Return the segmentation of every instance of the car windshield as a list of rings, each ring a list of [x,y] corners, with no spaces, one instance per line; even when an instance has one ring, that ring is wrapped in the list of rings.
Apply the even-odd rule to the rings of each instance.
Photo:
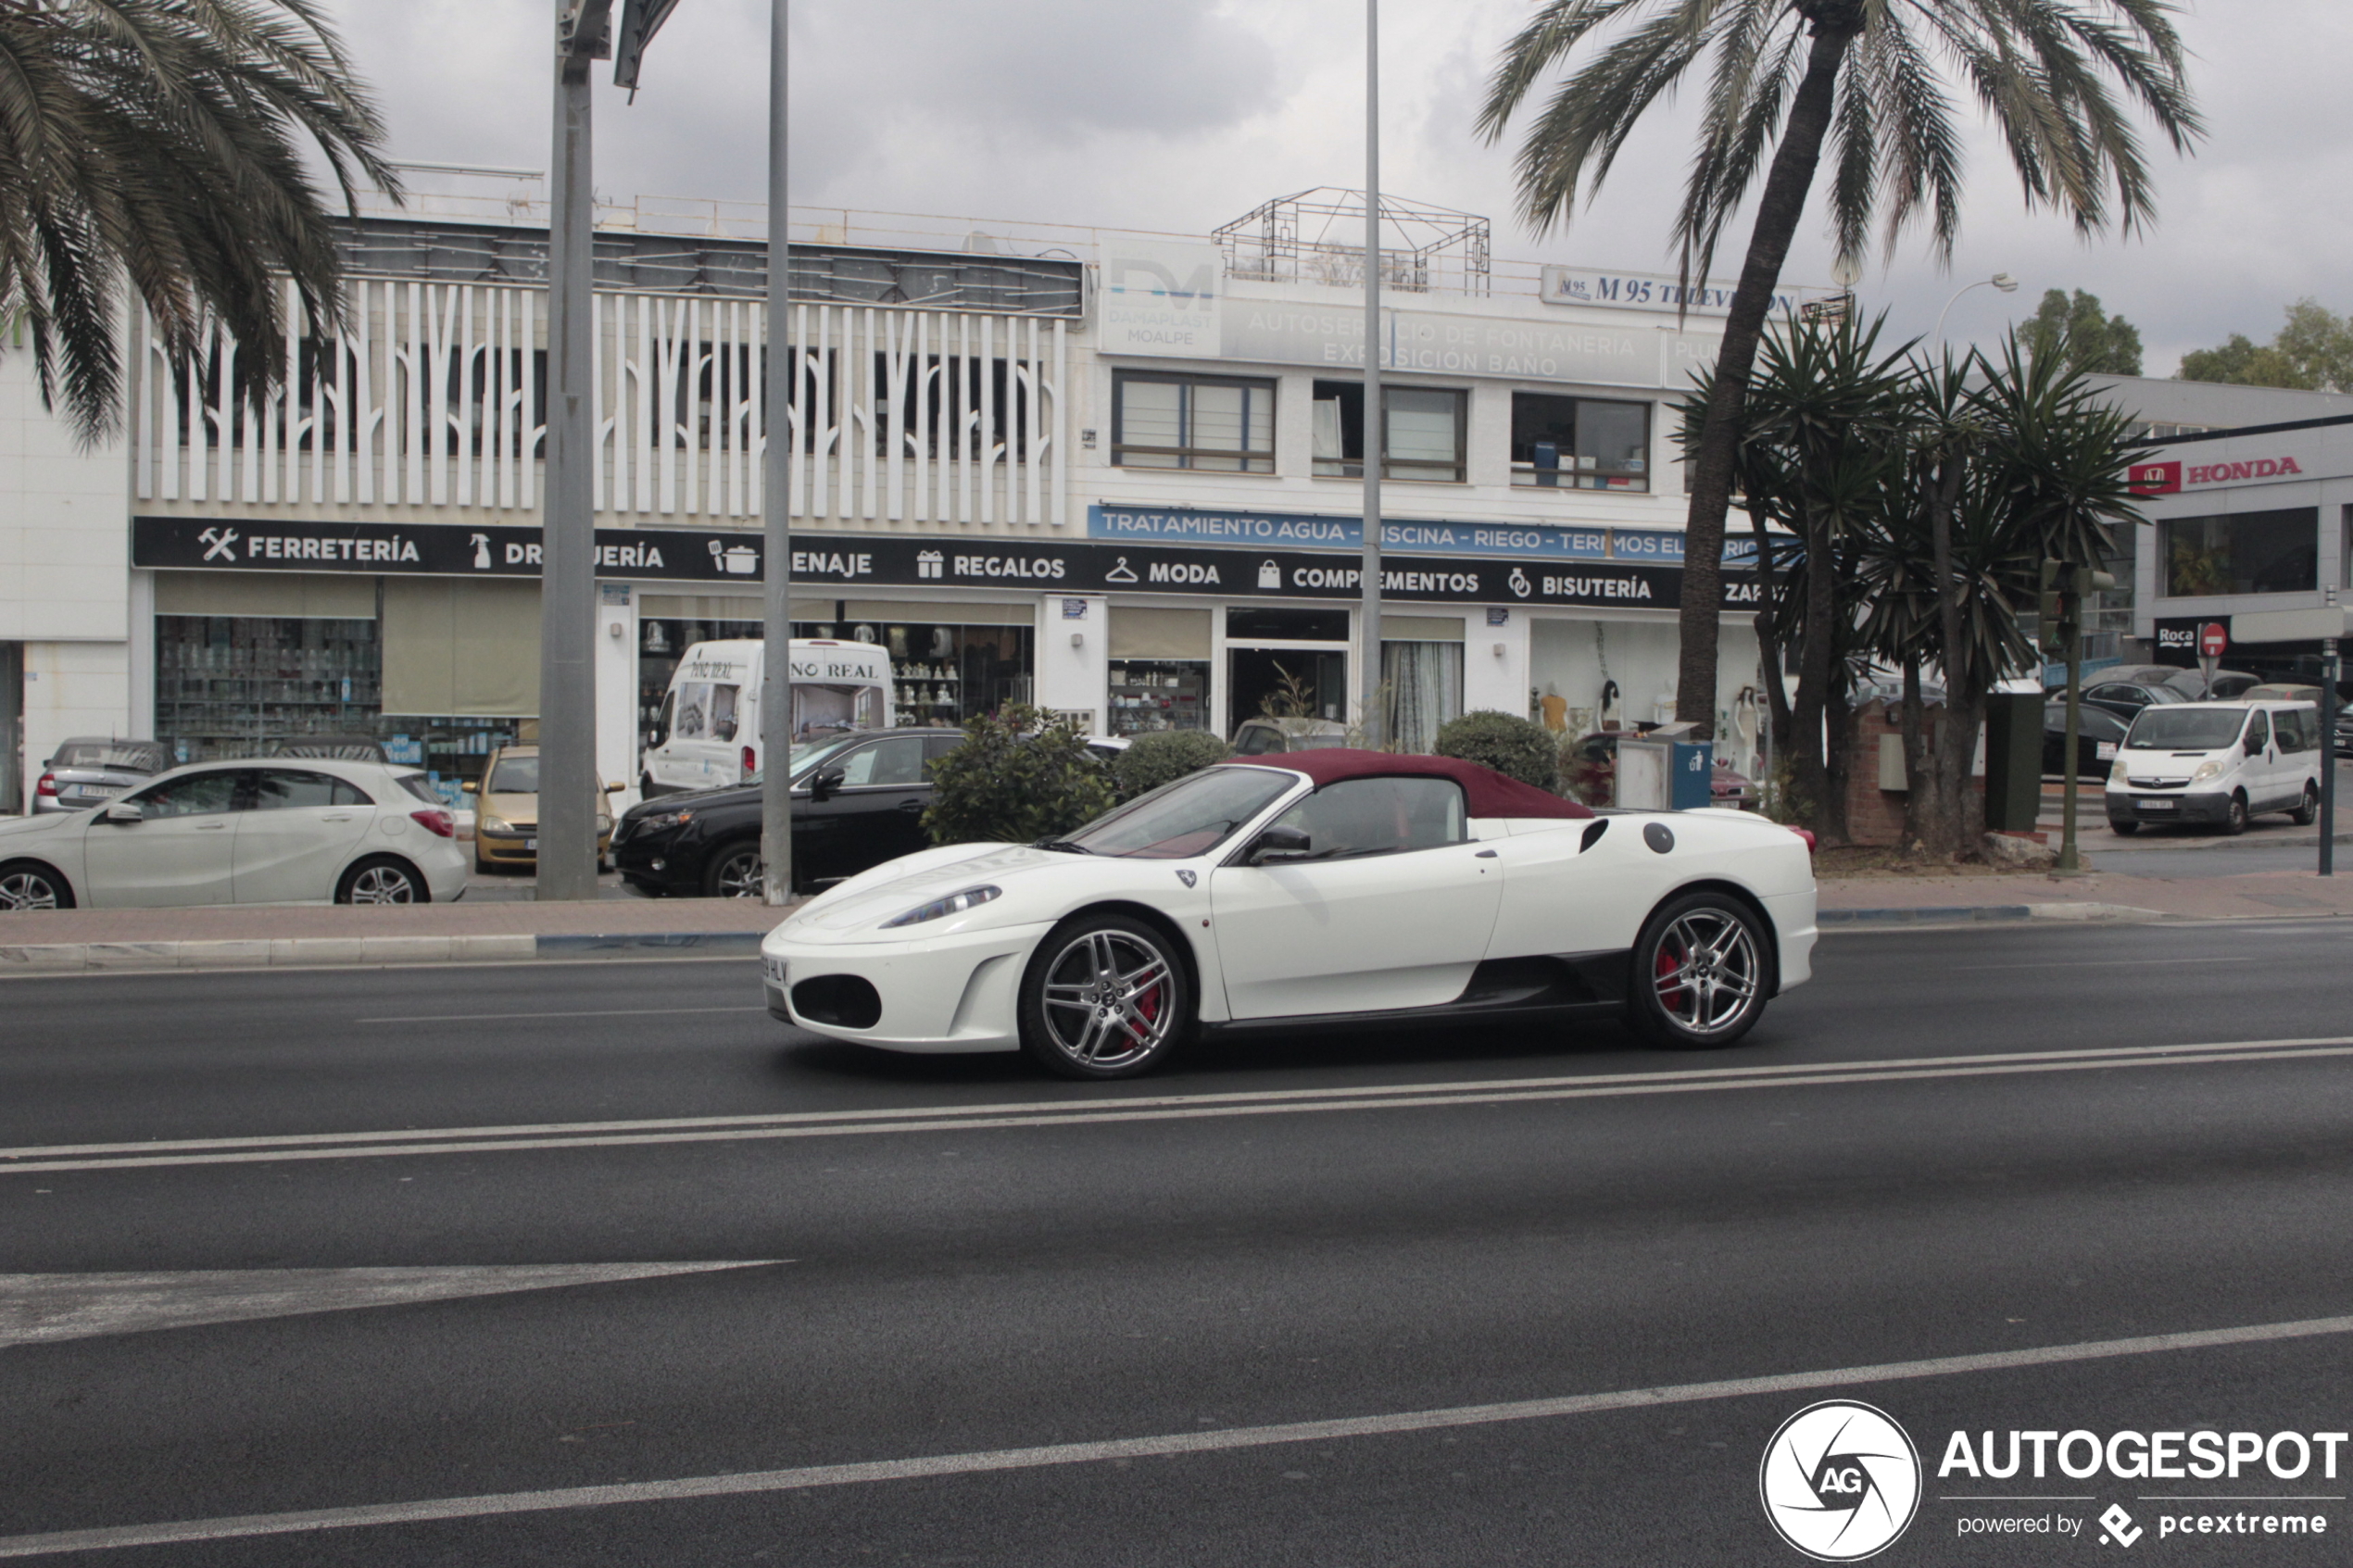
[[[2130,748],[2189,751],[2213,750],[2233,744],[2246,721],[2245,710],[2215,709],[2189,709],[2181,711],[2153,707],[2144,709],[2134,721],[2125,742]]]
[[[1265,768],[1220,766],[1189,774],[1149,793],[1077,830],[1062,842],[1092,854],[1149,859],[1179,859],[1207,854],[1302,781],[1294,773]]]
[[[539,764],[536,757],[510,757],[500,759],[493,768],[485,793],[496,794],[535,795],[539,790],[538,770]]]

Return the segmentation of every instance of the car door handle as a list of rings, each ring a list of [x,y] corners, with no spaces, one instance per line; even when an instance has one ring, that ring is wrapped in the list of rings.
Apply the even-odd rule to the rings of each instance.
[[[225,822],[206,822],[197,823],[195,831],[220,831],[228,825]]]
[[[903,812],[919,812],[925,809],[925,802],[918,799],[912,799],[901,803],[897,809]]]
[[[354,820],[353,813],[345,812],[323,816],[321,821],[331,822],[343,822]]]
[[[1497,858],[1498,852],[1491,849],[1484,849],[1475,852],[1475,858],[1485,859],[1492,859]]]

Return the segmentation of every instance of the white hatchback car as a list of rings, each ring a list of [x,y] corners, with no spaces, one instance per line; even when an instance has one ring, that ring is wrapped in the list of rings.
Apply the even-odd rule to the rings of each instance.
[[[2244,832],[2252,814],[2285,810],[2298,825],[2309,825],[2317,816],[2322,759],[2318,711],[2310,702],[2239,701],[2152,705],[2140,710],[2123,739],[2105,792],[2106,815],[2115,832],[2130,834],[2146,823],[2203,822],[2233,834]]]
[[[171,770],[103,807],[82,811],[0,821],[0,910],[277,903],[409,904],[456,898],[466,887],[467,859],[456,842],[454,820],[419,771],[379,763],[307,759],[297,761],[245,760],[202,763]]]

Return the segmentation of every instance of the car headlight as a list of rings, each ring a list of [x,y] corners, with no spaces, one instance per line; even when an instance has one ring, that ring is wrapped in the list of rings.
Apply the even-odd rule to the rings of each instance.
[[[494,834],[508,834],[512,831],[509,823],[495,815],[484,815],[477,822],[477,832]]]
[[[2223,771],[2223,765],[2220,760],[2209,759],[2200,763],[2194,771],[2191,777],[2191,784],[2203,783],[2220,776]]]
[[[983,885],[966,889],[925,904],[882,923],[885,929],[921,923],[965,911],[1000,897],[1001,890],[994,885]]]
[[[684,825],[692,820],[695,814],[690,809],[658,813],[638,820],[634,832],[660,831],[675,828]]]

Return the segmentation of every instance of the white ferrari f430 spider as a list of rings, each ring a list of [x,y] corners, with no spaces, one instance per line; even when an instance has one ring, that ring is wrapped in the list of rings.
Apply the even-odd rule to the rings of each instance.
[[[1620,1018],[1662,1047],[1720,1047],[1744,1035],[1775,994],[1809,978],[1817,902],[1807,842],[1789,828],[1738,811],[1596,812],[1481,767],[1448,759],[1327,749],[1220,763],[1136,798],[1060,841],[947,846],[899,859],[842,883],[793,912],[761,945],[769,1010],[819,1035],[908,1052],[1025,1051],[1051,1072],[1083,1078],[1121,1077],[1149,1070],[1190,1035],[1496,1020]]]

